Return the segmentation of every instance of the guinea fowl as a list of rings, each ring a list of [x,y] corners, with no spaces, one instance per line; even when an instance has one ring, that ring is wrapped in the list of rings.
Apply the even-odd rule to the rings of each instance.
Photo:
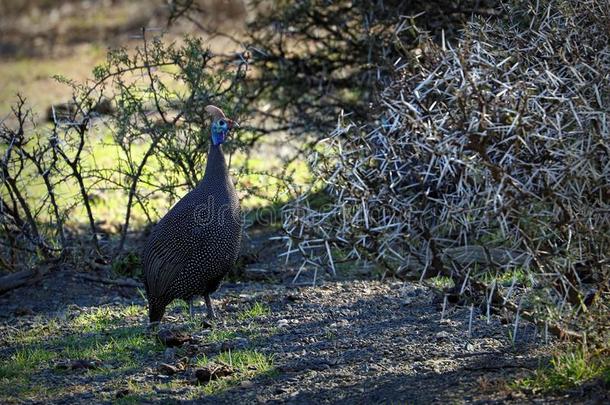
[[[222,145],[234,124],[233,120],[228,119],[220,108],[210,105],[204,109],[212,116],[211,133],[211,141],[204,177],[198,185],[173,206],[154,228],[144,248],[143,255],[144,280],[149,308],[149,320],[151,325],[156,325],[163,316],[167,305],[175,299],[182,299],[190,303],[190,315],[193,315],[192,301],[194,296],[201,295],[205,298],[209,318],[215,317],[210,296],[219,286],[223,278],[235,263],[239,252],[242,229],[239,201],[226,164],[222,149]]]

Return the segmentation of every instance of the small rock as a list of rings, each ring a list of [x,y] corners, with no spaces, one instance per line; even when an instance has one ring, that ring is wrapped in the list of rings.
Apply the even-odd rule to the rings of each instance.
[[[164,360],[167,362],[171,362],[175,360],[176,348],[172,347],[170,348],[166,348],[166,350],[164,352]]]
[[[181,346],[185,343],[191,341],[191,336],[183,332],[178,331],[174,331],[166,329],[162,329],[164,330],[159,331],[157,337],[162,344],[167,347],[177,347]]]
[[[249,389],[254,387],[254,383],[252,381],[248,380],[245,380],[241,382],[240,385],[241,388],[245,388]]]
[[[27,307],[22,306],[18,306],[14,311],[14,315],[17,316],[24,316],[31,315],[34,313],[32,309]]]
[[[287,327],[289,323],[287,319],[279,319],[277,323],[277,327]]]
[[[102,363],[98,360],[76,359],[78,360],[68,361],[57,364],[56,368],[63,370],[74,370],[93,369],[97,369],[102,367]]]
[[[232,340],[223,342],[220,347],[220,351],[225,351],[238,349],[242,349],[248,347],[249,343],[249,340],[245,338],[239,337]]]
[[[440,324],[447,325],[451,325],[453,321],[450,319],[445,318],[445,319],[440,320]]]
[[[166,363],[161,363],[158,368],[159,373],[169,376],[173,375],[179,372],[181,370],[177,367]]]
[[[474,345],[470,343],[468,343],[465,345],[465,349],[468,351],[474,351],[475,349]]]
[[[450,337],[451,336],[449,332],[445,331],[441,331],[437,333],[436,336],[437,339],[446,339]]]
[[[212,380],[232,375],[234,372],[233,368],[229,366],[224,364],[219,364],[211,363],[206,366],[195,370],[195,375],[198,381],[199,382],[205,384]]]
[[[349,326],[349,321],[345,319],[343,319],[328,325],[332,328],[336,328]]]

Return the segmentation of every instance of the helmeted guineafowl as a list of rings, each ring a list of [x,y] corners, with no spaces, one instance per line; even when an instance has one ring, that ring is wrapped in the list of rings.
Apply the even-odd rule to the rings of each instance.
[[[202,295],[205,299],[209,317],[215,317],[214,312],[209,295],[217,289],[222,279],[236,262],[240,247],[242,228],[239,201],[227,167],[221,146],[234,124],[218,107],[208,106],[204,109],[212,116],[211,133],[211,142],[204,177],[200,183],[177,203],[170,210],[154,228],[144,248],[143,259],[144,280],[149,307],[149,319],[152,326],[158,323],[163,316],[167,305],[175,299],[182,299],[189,302],[192,317],[192,300],[195,295]]]

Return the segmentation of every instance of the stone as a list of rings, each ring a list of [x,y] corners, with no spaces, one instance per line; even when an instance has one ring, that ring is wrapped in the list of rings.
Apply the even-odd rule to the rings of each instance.
[[[191,341],[191,336],[185,333],[178,331],[174,331],[167,329],[163,329],[158,332],[157,338],[164,346],[169,347],[180,347],[185,343]]]
[[[161,363],[158,368],[159,373],[169,376],[173,375],[179,372],[181,370],[177,367],[166,363]]]
[[[224,377],[232,375],[234,373],[234,369],[228,365],[222,364],[211,363],[203,367],[195,370],[195,375],[199,383],[205,384],[213,380]]]
[[[171,362],[175,360],[176,348],[172,347],[173,348],[166,348],[166,350],[164,352],[164,360],[167,362]]]

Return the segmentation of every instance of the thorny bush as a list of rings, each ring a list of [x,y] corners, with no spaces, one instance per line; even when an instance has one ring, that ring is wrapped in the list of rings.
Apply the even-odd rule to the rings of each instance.
[[[610,298],[610,75],[610,11],[605,0],[510,1],[503,6],[510,10],[505,21],[474,21],[454,47],[427,42],[413,52],[409,63],[397,69],[394,81],[383,91],[378,118],[361,127],[343,120],[325,143],[327,148],[313,156],[316,177],[324,181],[332,202],[320,208],[307,205],[308,194],[286,207],[284,228],[287,232],[288,252],[301,252],[305,258],[303,268],[335,270],[342,260],[368,261],[392,276],[421,279],[440,275],[452,277],[454,287],[445,291],[446,298],[474,300],[484,306],[513,311],[516,323],[524,317],[557,334],[597,343],[608,341]]]

